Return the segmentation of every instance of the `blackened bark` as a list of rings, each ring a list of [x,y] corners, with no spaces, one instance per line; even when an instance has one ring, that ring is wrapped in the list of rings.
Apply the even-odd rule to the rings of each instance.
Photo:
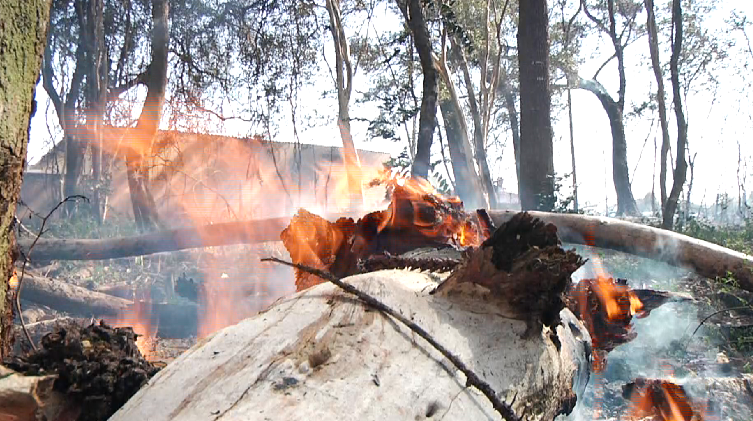
[[[17,201],[19,197],[27,151],[30,119],[36,109],[35,89],[39,76],[48,27],[50,3],[45,0],[2,0],[0,4],[0,75],[0,344],[0,361],[7,356],[12,344],[13,294],[9,289],[8,280],[13,276],[16,253],[15,238],[13,226]]]
[[[462,116],[458,116],[452,100],[448,98],[440,101],[440,108],[444,122],[450,156],[455,180],[456,194],[463,202],[466,209],[472,209],[484,207],[484,202],[480,187],[477,183],[478,177],[471,158],[465,148],[463,143],[469,144],[465,127],[462,123]]]
[[[551,101],[549,90],[549,54],[548,31],[548,10],[546,0],[531,0],[519,2],[519,26],[517,38],[520,74],[521,129],[520,156],[520,197],[522,210],[551,210],[554,206],[554,178],[552,130],[550,117]]]
[[[662,137],[660,160],[660,173],[659,177],[660,191],[661,209],[664,209],[667,198],[666,184],[667,166],[667,157],[669,149],[670,139],[668,129],[668,123],[665,96],[664,81],[660,63],[659,55],[657,25],[655,20],[654,5],[653,0],[645,0],[645,6],[647,13],[647,23],[649,46],[652,66],[657,84],[657,99]]]
[[[397,0],[398,5],[406,20],[413,35],[414,43],[419,56],[423,74],[423,86],[422,99],[419,120],[419,128],[416,154],[413,164],[411,174],[415,177],[427,178],[430,165],[430,151],[437,119],[438,83],[438,73],[435,67],[432,55],[431,39],[423,12],[420,0]]]
[[[673,187],[667,199],[666,206],[663,213],[663,222],[662,227],[666,229],[673,229],[674,214],[675,214],[679,197],[686,179],[687,163],[685,159],[685,155],[687,142],[687,126],[683,110],[679,76],[679,58],[682,50],[683,34],[683,27],[682,8],[680,0],[673,0],[672,5],[673,36],[672,47],[672,53],[670,62],[671,82],[672,82],[674,107],[676,116],[678,134],[677,141],[677,153],[676,162],[673,179]]]
[[[161,117],[165,96],[167,81],[168,49],[169,43],[169,4],[167,0],[152,0],[153,29],[151,42],[152,46],[151,60],[146,77],[147,94],[143,108],[133,135],[131,146],[126,153],[126,159],[127,173],[134,215],[138,227],[143,230],[160,225],[154,200],[150,192],[148,172],[143,160],[152,153],[152,141],[157,131]]]

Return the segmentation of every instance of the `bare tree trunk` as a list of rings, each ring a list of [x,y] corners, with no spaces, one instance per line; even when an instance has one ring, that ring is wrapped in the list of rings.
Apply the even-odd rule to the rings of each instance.
[[[333,37],[335,50],[336,84],[338,96],[338,123],[343,143],[351,206],[358,207],[363,203],[360,172],[360,161],[351,134],[349,111],[349,103],[352,91],[353,68],[350,60],[348,43],[341,20],[340,0],[327,0],[326,4],[329,15],[330,24],[329,28]]]
[[[567,92],[567,101],[568,111],[569,127],[570,145],[571,151],[572,173],[572,180],[574,200],[574,211],[577,213],[579,209],[578,198],[576,167],[575,151],[574,140],[574,128],[572,110],[572,106],[571,89],[568,85]]]
[[[552,210],[555,202],[554,192],[553,137],[550,117],[551,107],[551,99],[549,89],[549,53],[548,30],[548,10],[546,0],[521,1],[519,7],[519,27],[517,38],[520,74],[521,130],[520,156],[521,160],[520,201],[523,210]]]
[[[578,88],[587,90],[595,94],[600,101],[609,119],[613,145],[613,179],[618,200],[618,206],[617,215],[638,215],[637,206],[633,197],[629,180],[626,149],[626,143],[622,111],[619,106],[618,102],[614,101],[603,86],[598,82],[594,80],[586,80],[579,77]]]
[[[661,209],[663,210],[665,206],[667,198],[666,186],[667,164],[667,157],[670,141],[668,129],[668,123],[665,96],[664,83],[659,57],[657,25],[655,20],[654,5],[653,0],[645,0],[645,6],[647,13],[647,23],[649,46],[652,66],[657,83],[657,98],[662,135],[662,139],[660,161],[660,174],[659,178],[661,201]]]
[[[663,228],[668,229],[673,229],[674,216],[681,191],[685,182],[687,169],[687,164],[685,158],[685,151],[687,143],[687,127],[683,110],[682,105],[679,76],[679,60],[682,49],[683,33],[682,8],[680,0],[673,0],[672,7],[673,32],[672,49],[672,54],[670,62],[671,79],[673,90],[673,98],[678,130],[676,163],[673,178],[673,186],[668,198],[663,217]]]
[[[481,194],[481,190],[478,184],[478,177],[471,158],[469,148],[469,143],[462,116],[458,116],[452,100],[448,98],[440,100],[440,108],[443,117],[455,182],[457,196],[463,201],[465,207],[469,209],[481,208],[485,207],[485,201]]]
[[[518,192],[520,192],[520,128],[515,96],[509,83],[508,76],[506,72],[500,79],[499,89],[501,89],[508,114],[509,123],[511,128],[516,169]]]
[[[39,77],[49,20],[50,1],[41,0],[5,0],[0,3],[0,72],[0,136],[0,233],[0,317],[0,361],[7,355],[12,344],[13,294],[9,289],[8,281],[13,276],[16,253],[15,236],[13,227],[16,205],[20,192],[26,158],[30,119],[36,110],[35,89]]]
[[[430,165],[430,152],[437,116],[438,86],[438,73],[435,67],[432,52],[431,39],[423,12],[420,0],[396,0],[400,9],[403,14],[412,33],[416,49],[418,53],[423,73],[423,88],[419,122],[419,129],[416,154],[411,171],[413,176],[427,178]]]
[[[487,194],[488,201],[491,208],[497,207],[496,193],[492,181],[487,159],[485,144],[487,133],[485,129],[482,117],[482,113],[486,112],[487,105],[483,103],[479,106],[473,86],[467,60],[462,49],[453,40],[452,45],[453,54],[462,70],[472,119],[474,127],[473,135],[474,157],[479,169],[479,174],[481,182]],[[486,68],[481,68],[482,78],[486,71]],[[462,109],[459,109],[455,112],[462,116]],[[489,88],[482,86],[482,90]],[[482,85],[486,82],[483,80]]]
[[[130,151],[126,152],[126,166],[133,209],[136,222],[140,229],[144,230],[154,226],[159,226],[159,221],[154,200],[149,190],[149,181],[148,172],[143,160],[152,153],[152,141],[158,129],[163,107],[167,82],[167,75],[169,36],[169,4],[167,0],[152,0],[153,31],[152,36],[152,55],[146,78],[147,94],[143,108],[133,135]]]

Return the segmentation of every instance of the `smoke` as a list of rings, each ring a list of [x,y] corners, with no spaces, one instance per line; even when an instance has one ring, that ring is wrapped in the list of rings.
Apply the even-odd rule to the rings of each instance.
[[[629,404],[621,395],[623,385],[639,377],[665,379],[687,387],[689,394],[694,401],[702,404],[716,400],[717,411],[729,403],[721,402],[705,387],[697,386],[702,380],[722,376],[734,376],[735,373],[722,373],[715,359],[720,349],[708,336],[708,332],[701,328],[690,341],[690,335],[700,322],[698,303],[688,301],[667,303],[651,312],[649,316],[643,319],[633,318],[633,326],[637,336],[633,341],[619,346],[608,354],[605,372],[592,375],[584,396],[580,396],[572,415],[559,417],[558,420],[583,421],[588,420],[622,420]],[[614,251],[575,245],[576,251],[585,257],[597,256],[601,261],[601,265],[611,277],[628,279],[628,285],[635,289],[650,289],[680,292],[684,290],[682,281],[690,271],[660,262]],[[573,274],[573,281],[578,282],[582,279],[596,276],[593,260],[589,260],[586,265]],[[662,250],[668,254],[675,245],[667,244]]]

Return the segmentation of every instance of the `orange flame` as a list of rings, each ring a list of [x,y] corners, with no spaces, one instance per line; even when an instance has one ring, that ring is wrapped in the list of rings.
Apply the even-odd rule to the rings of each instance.
[[[653,421],[702,421],[703,417],[701,411],[695,408],[682,387],[671,382],[658,380],[647,380],[644,384],[636,385],[631,397],[631,405],[628,418],[637,420],[650,417]]]
[[[137,335],[136,344],[141,354],[145,359],[150,360],[155,356],[156,336],[156,331],[152,325],[151,320],[151,312],[149,300],[134,300],[134,305],[130,308],[124,311],[115,318],[104,318],[105,323],[113,327],[131,327]]]

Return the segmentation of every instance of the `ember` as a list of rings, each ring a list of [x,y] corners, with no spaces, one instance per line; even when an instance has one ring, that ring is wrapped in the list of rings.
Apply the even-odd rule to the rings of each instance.
[[[664,380],[638,378],[633,382],[623,386],[623,397],[631,401],[630,413],[628,419],[648,419],[652,421],[700,421],[704,419],[700,409],[694,406],[683,387]]]

